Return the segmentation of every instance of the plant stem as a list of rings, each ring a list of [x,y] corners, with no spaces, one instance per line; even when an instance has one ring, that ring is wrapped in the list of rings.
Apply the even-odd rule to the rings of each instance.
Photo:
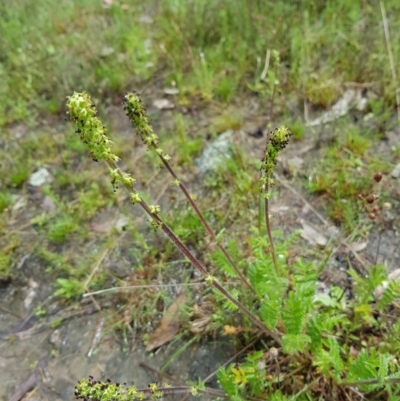
[[[264,207],[265,219],[266,229],[270,246],[270,250],[275,270],[277,275],[278,275],[279,271],[278,266],[274,244],[272,236],[270,221],[269,214],[269,201],[268,197],[269,193],[268,194],[269,188],[268,179],[267,179],[264,186]]]
[[[180,188],[187,200],[197,215],[204,227],[211,237],[213,241],[215,241],[218,247],[224,255],[235,271],[238,275],[243,284],[245,284],[252,292],[256,296],[258,296],[256,292],[247,279],[240,270],[230,255],[225,248],[220,242],[217,238],[215,233],[209,225],[195,202],[190,195],[185,186],[178,178],[176,174],[171,166],[167,160],[160,154],[159,156],[163,163],[174,179],[178,180]]]
[[[274,173],[280,152],[286,147],[292,134],[286,127],[282,126],[268,133],[265,155],[262,161],[261,171],[262,171],[261,181],[262,185],[261,186],[264,198],[265,218],[266,229],[269,241],[271,254],[276,273],[278,276],[279,270],[272,236],[269,212],[269,188],[274,182],[272,178],[273,173]]]
[[[244,285],[249,288],[253,295],[257,297],[257,293],[251,285],[248,280],[240,270],[225,248],[220,242],[212,229],[209,225],[201,212],[187,190],[185,186],[180,180],[169,162],[170,157],[164,154],[158,145],[158,137],[153,132],[140,98],[135,93],[131,93],[124,96],[125,109],[133,125],[146,145],[156,152],[165,167],[177,183],[182,192],[193,209],[204,227],[230,264]]]
[[[139,204],[150,217],[157,222],[159,226],[173,243],[202,275],[207,278],[209,275],[206,269],[203,265],[189,250],[184,244],[158,215],[152,212],[149,205],[141,198],[140,199]],[[270,334],[274,337],[278,337],[267,328],[262,321],[258,319],[255,315],[240,302],[233,297],[231,295],[214,277],[212,280],[208,280],[215,288],[231,302],[261,330]],[[110,168],[118,173],[122,179],[123,174],[117,165],[113,160],[107,159],[106,161]],[[123,186],[130,194],[133,193],[137,194],[136,190],[131,186],[122,181]]]

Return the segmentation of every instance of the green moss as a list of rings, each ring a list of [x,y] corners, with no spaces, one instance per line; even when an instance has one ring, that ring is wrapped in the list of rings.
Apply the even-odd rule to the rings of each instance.
[[[50,240],[56,243],[62,243],[70,234],[78,231],[79,226],[72,216],[69,216],[67,213],[62,215],[58,216],[53,220],[51,222],[49,230],[47,232],[46,237]]]

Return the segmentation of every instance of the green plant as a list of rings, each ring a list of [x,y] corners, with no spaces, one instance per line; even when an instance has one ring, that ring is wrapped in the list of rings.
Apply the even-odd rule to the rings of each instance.
[[[57,243],[61,243],[65,240],[67,236],[74,232],[78,229],[78,226],[71,216],[65,214],[55,218],[52,222],[50,227],[47,233],[47,238],[52,241]]]
[[[234,250],[232,243],[226,248],[215,234],[171,166],[170,157],[160,148],[158,139],[148,122],[142,103],[135,93],[124,96],[126,112],[146,146],[158,155],[162,163],[172,176],[174,184],[181,189],[197,217],[219,247],[213,258],[222,271],[212,274],[162,219],[159,205],[149,205],[135,189],[135,179],[117,166],[118,158],[111,150],[112,143],[106,134],[105,127],[97,117],[95,107],[86,93],[74,93],[67,101],[68,114],[75,125],[76,131],[89,150],[94,161],[103,161],[108,165],[112,185],[116,189],[121,185],[128,193],[132,203],[140,205],[150,218],[153,230],[162,230],[177,248],[203,276],[206,282],[215,292],[215,296],[221,307],[215,318],[221,321],[227,310],[235,314],[236,324],[257,332],[261,342],[258,350],[247,355],[246,360],[219,370],[218,378],[227,396],[232,400],[255,399],[291,400],[298,399],[318,399],[328,393],[347,398],[355,386],[370,398],[390,397],[399,390],[400,375],[396,358],[399,347],[392,342],[390,333],[399,331],[392,319],[384,320],[388,306],[400,293],[400,284],[390,282],[379,301],[374,295],[374,290],[386,280],[382,267],[373,267],[366,278],[359,277],[355,272],[350,272],[356,283],[354,297],[348,297],[343,289],[332,288],[330,294],[318,294],[317,281],[324,266],[305,262],[299,258],[291,262],[287,259],[288,243],[294,239],[281,240],[271,229],[269,211],[270,188],[274,184],[273,175],[279,154],[287,145],[291,132],[283,126],[270,132],[261,166],[261,186],[264,202],[264,213],[267,236],[254,228],[249,240],[250,254],[246,261],[247,273],[235,262],[228,249]],[[156,399],[168,394],[185,393],[203,393],[213,396],[222,396],[219,391],[205,388],[203,384],[197,386],[160,388],[153,383],[148,389],[125,388],[121,385],[94,381],[91,377],[78,382],[75,395],[83,400],[119,400],[151,398]],[[58,284],[64,296],[70,297],[82,290],[81,283],[59,278]],[[239,279],[241,287],[228,290],[221,280],[223,274]],[[346,139],[346,146],[355,154],[363,143]],[[385,348],[376,350],[376,342],[385,339]],[[373,179],[378,183],[383,175],[376,173]]]
[[[83,285],[81,281],[77,279],[72,279],[58,278],[56,281],[56,285],[58,288],[54,293],[55,296],[59,296],[68,299],[74,298],[81,295],[82,294],[84,290]]]

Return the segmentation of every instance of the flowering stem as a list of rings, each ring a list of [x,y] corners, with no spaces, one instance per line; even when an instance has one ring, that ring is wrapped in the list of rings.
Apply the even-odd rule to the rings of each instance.
[[[76,130],[82,140],[87,146],[92,154],[92,158],[96,161],[104,160],[108,165],[110,170],[110,174],[114,188],[121,184],[129,194],[132,202],[140,205],[151,218],[151,225],[156,229],[161,228],[163,231],[174,244],[190,261],[195,268],[205,277],[207,282],[210,284],[231,302],[261,330],[269,332],[264,323],[260,320],[248,309],[228,292],[213,276],[209,275],[205,267],[189,250],[165,223],[159,215],[160,207],[155,205],[148,205],[140,196],[134,187],[135,179],[128,174],[120,170],[117,164],[119,158],[111,152],[111,146],[112,142],[107,138],[105,127],[97,117],[95,107],[92,103],[90,97],[85,93],[74,93],[74,95],[68,98],[67,107],[69,116],[75,123]]]
[[[279,153],[288,145],[289,138],[292,134],[286,127],[282,126],[269,133],[267,137],[267,144],[264,159],[263,158],[261,169],[263,173],[261,179],[261,187],[264,197],[265,222],[272,259],[276,273],[279,274],[279,270],[272,235],[269,213],[269,189],[274,183],[272,176],[276,166]]]
[[[201,274],[205,277],[207,282],[209,283],[221,293],[230,301],[255,324],[264,331],[266,330],[266,326],[253,314],[229,293],[216,279],[216,278],[209,275],[205,267],[189,250],[183,242],[179,239],[165,222],[161,218],[158,213],[154,213],[149,205],[140,197],[137,202],[152,219],[155,224],[153,224],[154,227],[159,228],[164,232],[173,243]],[[123,184],[128,193],[134,195],[134,197],[139,196],[133,186],[128,183],[123,183]],[[115,162],[111,160],[106,160],[111,169],[116,170],[123,178],[123,174],[118,167]]]
[[[255,296],[257,296],[256,292],[242,272],[240,270],[228,252],[218,239],[215,233],[209,225],[201,212],[187,190],[185,186],[179,179],[169,162],[170,157],[161,150],[158,145],[158,138],[153,132],[152,128],[149,123],[147,116],[140,98],[134,93],[129,93],[123,97],[125,105],[125,109],[132,123],[136,128],[139,134],[146,145],[157,153],[163,164],[174,179],[198,217],[204,227],[233,268],[244,285],[248,287]]]

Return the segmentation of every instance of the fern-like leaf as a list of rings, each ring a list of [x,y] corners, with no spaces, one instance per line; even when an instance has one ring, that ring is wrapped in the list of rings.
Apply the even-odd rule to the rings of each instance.
[[[238,310],[238,307],[233,303],[222,295],[219,291],[215,290],[214,291],[214,292],[219,302],[223,303],[223,310],[228,310],[226,311],[234,312]],[[234,299],[238,300],[239,298],[240,292],[238,289],[234,288],[230,290],[230,294]]]
[[[377,305],[379,310],[383,309],[395,300],[399,298],[400,298],[400,282],[392,280],[390,280],[387,287]]]
[[[373,293],[377,286],[381,284],[386,278],[386,268],[382,265],[377,266],[372,266],[369,270],[368,277],[364,278],[359,276],[357,272],[352,269],[349,270],[349,273],[355,281],[356,285],[354,286],[356,294],[356,302],[360,305],[367,304],[374,299]]]
[[[268,295],[264,297],[261,305],[260,312],[261,317],[263,321],[267,326],[271,330],[276,328],[278,322],[281,316],[282,299],[282,295],[281,291],[277,288],[271,286]]]
[[[212,253],[211,257],[219,269],[227,276],[232,278],[233,277],[237,277],[237,274],[232,266],[226,258],[220,249],[218,249]]]
[[[298,293],[291,291],[288,295],[285,305],[282,311],[282,318],[284,326],[285,326],[286,334],[295,335],[300,335],[304,327],[306,320],[307,313],[307,309],[306,300],[305,301],[300,298]]]
[[[343,370],[344,364],[341,355],[340,351],[340,347],[336,339],[331,337],[327,342],[327,350],[321,348],[319,351],[314,353],[314,359],[313,364],[318,367],[320,371],[326,375],[334,378],[339,381]]]
[[[371,349],[369,352],[363,348],[358,356],[352,363],[349,368],[347,376],[345,381],[352,382],[363,381],[371,379],[382,379],[382,375],[386,376],[388,367],[387,366],[388,362],[387,357],[387,354],[383,361],[380,357],[385,355],[385,354],[378,355],[375,349]],[[382,387],[383,383],[382,380],[380,384],[367,385],[361,385],[367,392],[376,388]],[[382,373],[378,374],[379,370]]]
[[[308,335],[304,334],[285,334],[282,338],[282,346],[285,353],[289,354],[293,354],[297,352],[302,351],[306,348],[305,345],[311,343],[311,339]]]

